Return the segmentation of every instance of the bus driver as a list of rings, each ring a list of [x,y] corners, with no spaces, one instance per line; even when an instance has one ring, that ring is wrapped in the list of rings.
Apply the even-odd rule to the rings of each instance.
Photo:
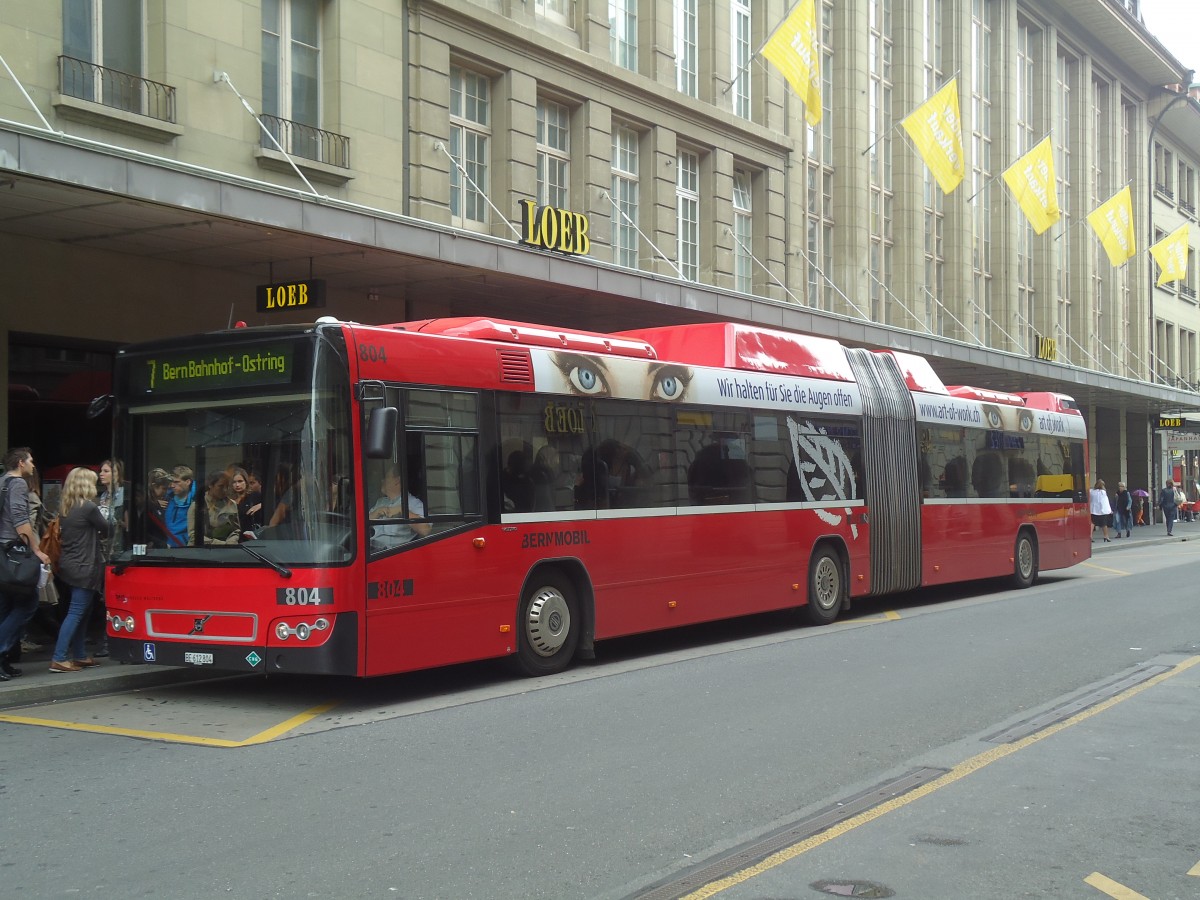
[[[369,515],[370,520],[393,520],[404,516],[402,498],[407,494],[408,520],[418,520],[424,518],[425,512],[422,502],[412,494],[406,492],[400,473],[395,465],[389,465],[385,471],[381,484],[382,495],[371,508]],[[426,522],[392,522],[372,526],[372,549],[391,549],[408,542],[416,536],[427,536],[432,527]]]

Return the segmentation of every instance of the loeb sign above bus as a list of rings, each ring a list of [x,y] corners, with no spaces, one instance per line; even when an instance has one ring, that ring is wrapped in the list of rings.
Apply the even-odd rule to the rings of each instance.
[[[325,281],[320,278],[299,281],[256,286],[256,312],[272,312],[290,309],[325,308]]]

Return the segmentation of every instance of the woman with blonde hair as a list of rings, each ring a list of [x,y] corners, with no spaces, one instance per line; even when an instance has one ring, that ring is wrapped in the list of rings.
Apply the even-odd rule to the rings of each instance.
[[[49,670],[56,673],[75,672],[98,664],[85,652],[85,640],[91,608],[103,584],[103,563],[102,542],[112,535],[114,529],[111,510],[107,516],[96,503],[98,478],[96,473],[87,468],[74,468],[68,475],[62,489],[60,515],[61,550],[59,560],[59,578],[72,589],[69,610],[61,626]]]

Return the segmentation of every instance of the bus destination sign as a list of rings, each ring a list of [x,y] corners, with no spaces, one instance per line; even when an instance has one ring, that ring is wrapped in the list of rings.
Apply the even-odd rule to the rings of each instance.
[[[184,354],[148,358],[133,370],[134,390],[143,394],[158,394],[206,391],[234,388],[245,388],[287,384],[292,380],[294,369],[294,344],[271,344],[237,348],[216,348]]]

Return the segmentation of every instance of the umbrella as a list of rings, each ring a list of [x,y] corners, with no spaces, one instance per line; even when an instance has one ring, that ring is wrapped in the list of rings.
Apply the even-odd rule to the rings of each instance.
[[[1132,492],[1133,496],[1144,497],[1148,497],[1149,493],[1142,489],[1137,489]]]

